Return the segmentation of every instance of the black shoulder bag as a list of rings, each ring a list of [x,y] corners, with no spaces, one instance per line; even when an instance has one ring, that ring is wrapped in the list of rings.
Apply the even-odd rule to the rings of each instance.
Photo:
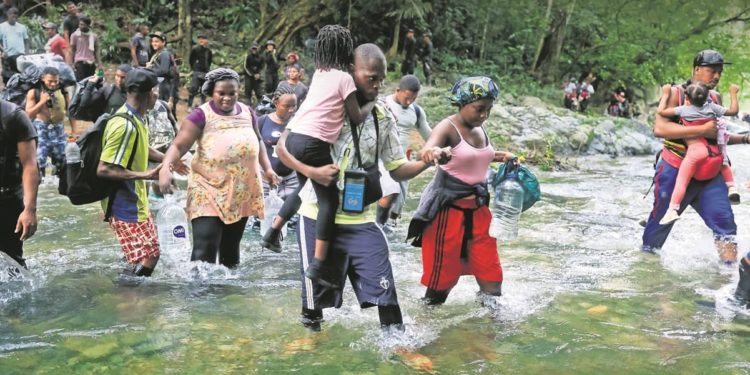
[[[365,207],[379,200],[382,196],[382,189],[380,183],[380,172],[378,163],[379,157],[379,127],[378,118],[374,108],[372,112],[376,133],[376,150],[375,159],[372,163],[365,165],[362,162],[359,144],[360,139],[355,125],[351,125],[355,153],[358,163],[358,168],[348,168],[344,174],[344,181],[343,200],[341,205],[342,211],[352,213],[360,213],[364,211]]]

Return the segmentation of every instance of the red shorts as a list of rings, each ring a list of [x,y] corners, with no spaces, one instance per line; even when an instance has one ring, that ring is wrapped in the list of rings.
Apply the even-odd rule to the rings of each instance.
[[[456,285],[461,275],[473,275],[479,280],[491,282],[503,282],[502,269],[497,251],[497,240],[489,235],[489,228],[492,216],[487,206],[476,207],[475,198],[457,200],[449,207],[444,208],[426,228],[423,234],[422,243],[423,271],[421,283],[429,288],[440,291],[447,290]],[[471,215],[470,219],[473,230],[465,236],[465,227],[467,222],[464,214]]]
[[[157,232],[151,216],[147,221],[141,222],[127,222],[121,221],[112,216],[109,222],[114,231],[128,263],[136,263],[145,258],[154,258],[159,257],[160,252]]]

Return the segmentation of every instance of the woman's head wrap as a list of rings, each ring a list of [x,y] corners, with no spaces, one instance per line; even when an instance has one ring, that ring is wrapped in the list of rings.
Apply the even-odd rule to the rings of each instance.
[[[487,77],[478,76],[472,77],[464,78],[455,83],[451,90],[451,93],[449,97],[451,104],[456,106],[461,107],[481,99],[488,98],[495,100],[499,94],[499,88],[493,80]]]
[[[213,95],[213,91],[216,83],[220,81],[229,80],[234,80],[239,83],[240,79],[239,74],[232,69],[224,68],[218,68],[206,73],[205,80],[201,88],[202,94],[209,96]]]

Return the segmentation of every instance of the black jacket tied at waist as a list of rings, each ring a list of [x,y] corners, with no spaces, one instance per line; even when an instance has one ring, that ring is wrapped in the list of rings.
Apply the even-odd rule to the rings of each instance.
[[[441,210],[448,206],[453,202],[459,199],[474,195],[477,203],[477,207],[487,206],[489,201],[489,192],[486,182],[472,185],[466,183],[450,175],[442,169],[438,168],[436,175],[428,185],[423,193],[418,206],[410,223],[407,235],[407,240],[413,239],[412,246],[421,247],[422,235],[425,229],[434,219]]]

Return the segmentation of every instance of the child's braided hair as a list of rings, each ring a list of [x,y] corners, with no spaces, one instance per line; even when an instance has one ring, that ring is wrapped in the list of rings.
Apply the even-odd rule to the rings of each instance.
[[[327,70],[333,69],[348,70],[348,65],[353,61],[353,41],[349,29],[339,25],[326,25],[320,29],[316,39],[315,50],[315,63],[316,69]]]

